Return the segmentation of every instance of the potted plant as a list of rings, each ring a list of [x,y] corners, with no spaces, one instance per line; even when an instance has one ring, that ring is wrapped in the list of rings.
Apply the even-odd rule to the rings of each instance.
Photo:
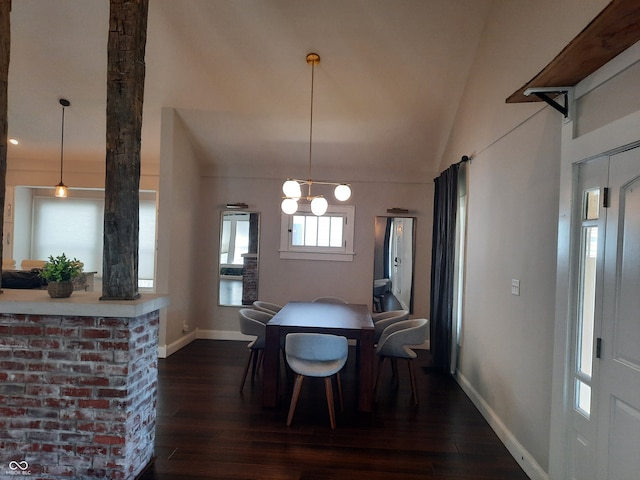
[[[63,253],[56,257],[50,256],[40,272],[40,276],[47,281],[47,291],[52,298],[62,298],[69,297],[74,290],[73,279],[79,276],[82,272],[83,264],[75,258],[71,259],[67,258],[65,254]]]

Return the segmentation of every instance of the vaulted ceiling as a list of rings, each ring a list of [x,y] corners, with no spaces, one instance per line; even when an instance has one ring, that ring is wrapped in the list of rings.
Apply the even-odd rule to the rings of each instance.
[[[211,172],[224,175],[249,167],[255,175],[279,176],[284,168],[301,177],[308,171],[311,69],[304,59],[309,52],[317,52],[322,59],[315,72],[315,96],[313,126],[313,168],[348,171],[354,181],[399,167],[415,179],[431,179],[436,172],[491,4],[488,0],[150,0],[142,144],[142,170],[158,164],[160,152],[160,116],[162,107],[174,108],[190,136],[200,162]],[[105,156],[106,55],[109,1],[103,0],[14,0],[11,15],[12,40],[9,85],[9,136],[20,139],[20,145],[9,147],[9,165],[50,161],[54,171],[60,157],[61,96],[72,102],[65,115],[65,160],[79,170],[94,168]]]

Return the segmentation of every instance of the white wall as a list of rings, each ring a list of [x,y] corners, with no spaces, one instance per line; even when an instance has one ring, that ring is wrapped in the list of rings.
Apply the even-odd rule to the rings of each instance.
[[[467,259],[462,343],[458,375],[460,383],[531,478],[548,478],[555,309],[555,285],[562,115],[544,104],[505,104],[505,99],[532,78],[607,5],[606,0],[522,1],[497,1],[489,17],[442,164],[445,168],[452,158],[475,153],[469,169],[469,197]],[[511,279],[520,279],[520,296],[511,296]]]
[[[355,206],[355,256],[353,262],[340,262],[285,260],[279,259],[281,186],[286,177],[285,172],[281,178],[229,178],[206,176],[201,179],[199,253],[198,268],[201,273],[195,292],[197,328],[219,337],[225,333],[238,331],[237,307],[218,307],[217,253],[219,242],[220,213],[227,203],[244,202],[249,205],[249,210],[261,212],[259,255],[259,297],[264,300],[281,304],[291,300],[310,300],[323,294],[343,297],[354,303],[371,304],[374,260],[374,218],[378,215],[386,215],[387,208],[400,207],[410,209],[409,216],[416,216],[417,239],[414,293],[414,317],[428,317],[429,293],[433,183],[416,183],[352,182],[353,197],[347,203]],[[325,178],[320,170],[317,178]]]
[[[169,353],[177,348],[184,336],[185,324],[192,330],[194,321],[195,287],[199,281],[201,251],[197,249],[197,236],[201,230],[201,222],[198,216],[200,167],[185,129],[178,115],[170,108],[162,108],[162,126],[158,228],[157,279],[157,293],[170,294],[170,303],[167,309],[161,312],[159,342],[161,355]]]

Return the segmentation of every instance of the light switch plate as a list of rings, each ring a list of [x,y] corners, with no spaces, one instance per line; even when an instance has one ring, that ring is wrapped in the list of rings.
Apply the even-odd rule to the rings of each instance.
[[[512,279],[511,284],[511,294],[514,295],[519,296],[520,294],[520,280],[516,279]]]

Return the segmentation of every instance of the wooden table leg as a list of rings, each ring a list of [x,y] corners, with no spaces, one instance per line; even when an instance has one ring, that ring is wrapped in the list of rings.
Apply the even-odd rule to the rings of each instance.
[[[373,381],[374,347],[374,329],[362,329],[359,345],[359,383],[358,410],[362,412],[371,412],[373,408]]]
[[[262,402],[263,406],[272,408],[277,406],[279,371],[280,330],[279,325],[271,325],[267,324],[266,329],[264,357],[263,360],[263,385]]]

